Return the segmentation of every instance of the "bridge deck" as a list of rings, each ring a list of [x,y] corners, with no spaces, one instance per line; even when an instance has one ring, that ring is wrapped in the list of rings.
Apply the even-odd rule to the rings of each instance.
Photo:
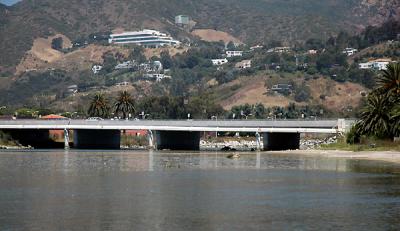
[[[4,120],[0,122],[0,129],[50,129],[54,130],[61,129],[78,129],[113,130],[153,130],[176,131],[216,131],[249,132],[282,132],[337,133],[338,124],[338,120],[314,120],[310,121],[304,120],[220,120],[216,121],[206,120],[136,120],[132,121],[120,120],[86,121],[88,120]],[[346,120],[346,124],[352,122]]]

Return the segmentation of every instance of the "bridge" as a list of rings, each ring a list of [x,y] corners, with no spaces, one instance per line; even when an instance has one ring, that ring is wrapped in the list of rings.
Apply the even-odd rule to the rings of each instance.
[[[34,145],[48,140],[49,130],[63,130],[65,135],[65,146],[67,147],[69,143],[69,132],[73,130],[73,142],[74,148],[115,149],[120,148],[121,131],[126,130],[149,130],[149,143],[151,146],[155,143],[156,149],[187,150],[198,150],[200,145],[200,132],[244,132],[255,133],[259,143],[262,135],[265,150],[275,150],[298,149],[300,144],[300,133],[320,133],[333,134],[345,132],[351,125],[355,121],[351,120],[338,119],[336,120],[217,120],[135,120],[131,121],[123,120],[103,120],[99,121],[77,120],[6,120],[0,121],[0,129],[18,140],[23,144]]]

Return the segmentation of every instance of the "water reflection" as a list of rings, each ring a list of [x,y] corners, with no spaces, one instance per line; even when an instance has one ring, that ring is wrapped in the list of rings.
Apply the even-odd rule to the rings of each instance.
[[[69,150],[57,152],[0,152],[0,230],[243,230],[263,230],[267,229],[286,230],[344,230],[396,230],[400,225],[398,217],[400,213],[400,176],[392,173],[399,172],[399,166],[395,164],[362,160],[353,160],[255,152],[241,153],[240,159],[229,159],[225,157],[230,153],[210,152],[170,152],[142,151],[138,152],[78,151]]]

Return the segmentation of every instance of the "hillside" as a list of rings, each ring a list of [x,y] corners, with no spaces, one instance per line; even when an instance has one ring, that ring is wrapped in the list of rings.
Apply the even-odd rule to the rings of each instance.
[[[190,36],[172,24],[174,16],[180,14],[188,14],[197,22],[196,29],[214,29],[228,33],[247,43],[266,43],[271,40],[280,40],[288,42],[301,41],[314,37],[326,38],[342,29],[352,32],[359,30],[369,24],[377,24],[390,18],[399,16],[399,2],[395,0],[376,1],[356,0],[331,0],[327,1],[313,0],[253,0],[249,1],[231,0],[173,0],[169,1],[157,0],[95,0],[60,0],[56,1],[48,0],[24,0],[13,6],[6,9],[3,5],[0,9],[0,47],[2,51],[0,57],[0,72],[13,73],[15,67],[27,51],[31,49],[34,39],[60,33],[73,40],[81,38],[95,32],[110,31],[119,28],[130,30],[145,28],[153,28],[167,31],[173,35],[182,38]]]

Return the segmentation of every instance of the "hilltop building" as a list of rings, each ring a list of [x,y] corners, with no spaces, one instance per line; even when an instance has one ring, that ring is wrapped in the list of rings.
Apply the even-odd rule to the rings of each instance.
[[[112,44],[135,44],[139,45],[152,47],[169,46],[179,45],[180,43],[179,41],[175,40],[170,36],[164,33],[154,30],[150,30],[146,29],[141,31],[127,32],[119,34],[111,34],[109,39],[109,43]]]

